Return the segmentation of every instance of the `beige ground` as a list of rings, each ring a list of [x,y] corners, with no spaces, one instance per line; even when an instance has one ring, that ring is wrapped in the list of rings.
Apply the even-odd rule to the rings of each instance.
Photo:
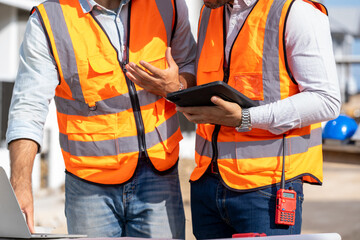
[[[305,198],[303,214],[303,233],[317,233],[336,232],[340,234],[343,240],[360,240],[360,155],[358,164],[326,162],[324,164],[324,184],[322,187],[306,185],[304,190],[305,194]],[[40,226],[52,228],[54,232],[66,232],[65,219],[63,212],[64,195],[61,190],[54,191],[42,190],[35,193],[35,209],[36,213],[35,218],[36,224]],[[191,232],[191,217],[189,207],[189,186],[188,179],[194,163],[191,159],[182,159],[180,165],[180,170],[185,208],[187,231],[186,240],[192,240],[194,238]]]

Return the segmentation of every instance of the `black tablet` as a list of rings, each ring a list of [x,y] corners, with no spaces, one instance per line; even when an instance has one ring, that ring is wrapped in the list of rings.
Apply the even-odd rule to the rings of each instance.
[[[252,100],[222,81],[218,81],[209,83],[192,87],[182,90],[174,92],[167,94],[167,99],[172,102],[179,106],[183,107],[194,106],[215,106],[210,100],[212,96],[217,96],[227,101],[234,102],[238,104],[242,107],[247,108],[260,105],[256,101]]]

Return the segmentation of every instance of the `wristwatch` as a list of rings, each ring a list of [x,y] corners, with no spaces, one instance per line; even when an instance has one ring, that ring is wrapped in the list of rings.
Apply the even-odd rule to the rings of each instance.
[[[239,126],[235,128],[237,132],[247,132],[251,130],[251,122],[250,113],[249,109],[242,109],[242,118]]]

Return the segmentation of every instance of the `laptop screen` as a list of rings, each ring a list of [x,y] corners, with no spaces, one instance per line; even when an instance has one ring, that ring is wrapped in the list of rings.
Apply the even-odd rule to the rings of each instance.
[[[86,237],[86,235],[80,235],[58,234],[46,234],[42,233],[36,234],[31,234],[28,227],[25,219],[22,212],[11,185],[8,177],[4,169],[0,166],[0,231],[0,238],[53,238],[51,239],[60,238],[79,238]]]

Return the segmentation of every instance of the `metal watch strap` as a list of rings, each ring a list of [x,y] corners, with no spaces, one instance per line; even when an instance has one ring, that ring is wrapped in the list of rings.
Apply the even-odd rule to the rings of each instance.
[[[246,132],[251,130],[251,122],[250,113],[249,109],[242,109],[242,117],[241,121],[240,126],[236,127],[236,131],[241,132]]]

